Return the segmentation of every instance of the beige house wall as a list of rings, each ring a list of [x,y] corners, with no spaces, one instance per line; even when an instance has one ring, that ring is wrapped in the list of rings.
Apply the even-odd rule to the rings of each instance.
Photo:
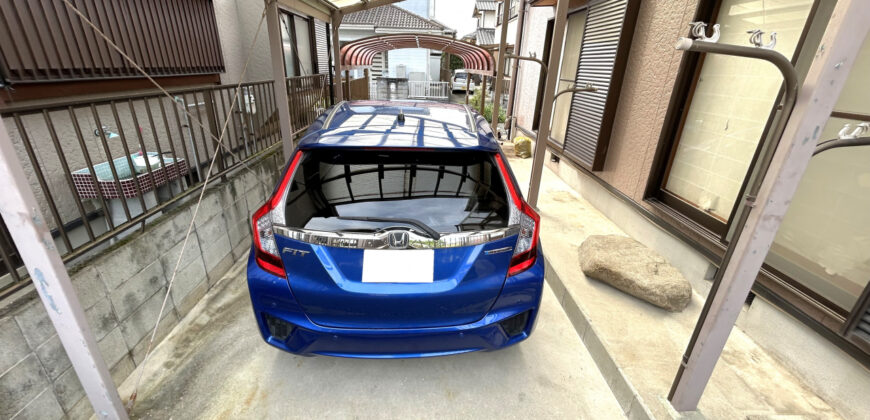
[[[638,202],[642,202],[645,185],[649,175],[682,56],[674,47],[677,38],[686,34],[686,30],[695,13],[697,6],[697,0],[682,0],[665,2],[642,2],[632,42],[604,170],[595,174]],[[537,63],[524,62],[520,64],[516,113],[518,125],[528,130],[532,127],[537,93],[539,71]],[[523,35],[522,55],[533,53],[542,58],[547,20],[553,17],[552,7],[533,7],[527,16],[528,22]]]

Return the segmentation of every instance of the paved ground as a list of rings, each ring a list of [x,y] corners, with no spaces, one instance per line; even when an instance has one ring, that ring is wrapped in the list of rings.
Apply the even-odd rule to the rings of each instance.
[[[322,357],[300,357],[277,350],[264,343],[256,330],[244,276],[245,261],[239,261],[221,282],[191,311],[156,349],[145,373],[134,413],[137,418],[520,418],[622,418],[623,414],[609,388],[550,290],[546,290],[541,314],[534,334],[526,341],[510,348],[490,353],[474,353],[427,359],[386,360],[363,360]],[[121,387],[121,397],[129,397],[138,369]]]
[[[551,269],[557,274],[548,279],[577,327],[582,331],[594,358],[600,362],[606,378],[625,408],[631,400],[631,392],[618,386],[621,380],[627,380],[637,393],[636,399],[655,418],[668,418],[674,413],[666,397],[704,302],[704,297],[696,290],[689,306],[682,313],[670,313],[626,294],[604,283],[585,277],[580,268],[578,249],[588,235],[605,234],[627,235],[621,229],[546,166],[543,172],[539,203],[542,226],[541,237]],[[758,345],[739,328],[734,328],[699,405],[700,414],[711,419],[760,418],[813,418],[836,419],[841,417],[832,407],[805,385],[801,379]],[[689,258],[681,253],[687,246],[644,221],[646,237],[637,237],[642,242],[661,241],[667,257],[673,262]],[[531,159],[517,159],[508,143],[505,150],[521,188],[526,191],[531,169]],[[683,268],[683,275],[703,278],[707,267],[706,261],[695,258],[696,266]],[[629,221],[633,210],[613,204],[617,199],[603,200],[609,211]],[[594,188],[594,181],[585,181],[592,184],[585,187],[590,195],[611,193]],[[629,417],[637,417],[632,409]]]
[[[457,91],[455,92],[451,92],[449,101],[450,103],[459,104],[465,104],[465,93],[461,91]],[[471,95],[472,94],[469,94],[469,99]]]

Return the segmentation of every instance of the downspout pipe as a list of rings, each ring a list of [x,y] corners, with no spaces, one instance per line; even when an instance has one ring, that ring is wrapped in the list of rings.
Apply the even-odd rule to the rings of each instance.
[[[760,47],[753,47],[723,44],[681,37],[677,42],[676,49],[689,52],[708,53],[758,59],[773,63],[782,74],[785,84],[785,91],[782,112],[771,135],[766,137],[758,163],[758,176],[750,183],[743,201],[744,208],[740,211],[734,232],[716,274],[708,296],[715,296],[725,271],[732,258],[737,243],[747,222],[750,212],[755,205],[755,201],[776,150],[796,103],[799,88],[797,72],[790,60],[780,53],[772,49]],[[709,314],[713,299],[707,298],[702,310],[669,394],[668,399],[672,400],[683,373],[690,354],[697,343],[701,327]]]

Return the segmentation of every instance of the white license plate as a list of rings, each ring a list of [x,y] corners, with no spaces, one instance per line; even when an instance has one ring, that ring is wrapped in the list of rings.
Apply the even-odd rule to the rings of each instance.
[[[365,249],[364,253],[362,279],[362,283],[432,283],[434,268],[434,250],[430,249],[414,250],[373,250]]]

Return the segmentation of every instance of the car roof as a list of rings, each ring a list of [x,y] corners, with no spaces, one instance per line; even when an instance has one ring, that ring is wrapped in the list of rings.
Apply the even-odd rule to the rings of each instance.
[[[497,152],[500,146],[494,138],[489,124],[476,112],[464,105],[422,101],[363,101],[342,102],[327,110],[311,125],[299,144],[299,149],[309,149],[329,147],[383,148],[423,148],[473,150]],[[404,124],[398,117],[400,112],[405,116]]]

